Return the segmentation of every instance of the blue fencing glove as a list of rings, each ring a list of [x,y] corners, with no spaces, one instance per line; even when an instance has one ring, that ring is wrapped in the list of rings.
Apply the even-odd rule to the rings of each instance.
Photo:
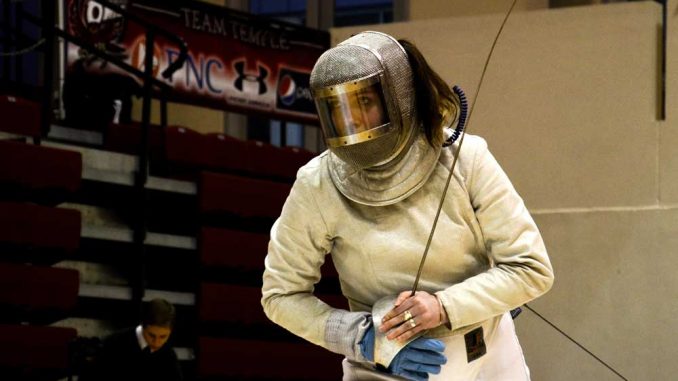
[[[404,377],[411,380],[420,381],[424,381],[428,380],[429,374],[439,374],[441,370],[441,366],[447,362],[447,358],[443,353],[445,349],[444,343],[439,340],[420,337],[410,343],[397,354],[389,366],[387,371],[392,374]],[[374,359],[375,332],[373,326],[371,326],[359,344],[362,355],[372,363]]]
[[[447,358],[443,353],[445,349],[443,342],[439,340],[420,337],[410,343],[398,353],[389,366],[388,371],[393,374],[417,381],[424,381],[428,380],[429,374],[439,374],[441,370],[441,366],[447,362]]]
[[[363,337],[360,343],[359,343],[362,355],[368,360],[373,363],[374,359],[374,347],[375,337],[374,326],[372,325]]]

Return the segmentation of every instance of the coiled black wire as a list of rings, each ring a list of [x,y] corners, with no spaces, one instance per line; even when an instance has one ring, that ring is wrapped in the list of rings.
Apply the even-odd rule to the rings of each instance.
[[[459,115],[459,119],[457,125],[449,138],[444,142],[443,146],[446,147],[453,144],[459,137],[464,130],[467,121],[468,113],[468,102],[466,96],[464,92],[459,86],[456,85],[452,87],[453,93],[458,97],[459,101],[460,110]]]

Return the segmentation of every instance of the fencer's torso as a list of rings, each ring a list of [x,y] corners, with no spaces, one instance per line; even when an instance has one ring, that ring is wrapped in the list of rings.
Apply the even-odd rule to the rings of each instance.
[[[269,318],[297,335],[322,347],[337,349],[335,342],[354,336],[359,317],[334,309],[313,296],[314,285],[320,280],[320,267],[330,254],[339,275],[343,293],[353,311],[371,312],[372,304],[383,297],[411,290],[458,143],[442,150],[438,163],[424,186],[402,201],[386,206],[367,206],[350,201],[336,189],[329,175],[326,153],[320,155],[301,168],[281,215],[272,228],[264,275],[262,304]],[[495,327],[504,313],[546,292],[552,283],[553,275],[542,239],[522,200],[488,150],[483,138],[467,135],[447,193],[419,286],[420,290],[438,294],[445,308],[453,329],[441,326],[426,334],[430,337],[440,337],[450,342],[482,324]],[[341,345],[343,351],[355,352],[355,348],[348,342]]]
[[[339,275],[343,294],[348,298],[351,310],[370,311],[374,302],[387,295],[397,294],[412,287],[449,171],[452,149],[444,149],[440,160],[426,184],[411,196],[393,205],[381,206],[366,206],[348,200],[332,187],[315,194],[327,227],[327,234],[332,243],[331,256]],[[461,175],[457,174],[451,181],[424,269],[419,289],[434,293],[488,269],[490,265],[485,249],[481,229],[476,219]],[[324,159],[320,156],[316,174],[319,182],[330,183],[325,167]]]

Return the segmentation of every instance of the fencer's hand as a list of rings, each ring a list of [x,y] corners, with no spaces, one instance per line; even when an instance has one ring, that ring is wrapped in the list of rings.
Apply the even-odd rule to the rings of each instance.
[[[380,332],[388,332],[386,337],[390,340],[396,339],[400,341],[406,341],[411,337],[422,331],[437,327],[441,324],[440,318],[441,314],[440,305],[435,295],[430,294],[424,291],[418,291],[414,296],[410,296],[412,291],[406,291],[399,294],[395,302],[395,307],[382,318],[382,323],[379,327]]]
[[[428,380],[430,374],[439,374],[441,370],[441,366],[447,362],[447,357],[443,354],[446,346],[439,340],[420,337],[410,343],[399,352],[388,367],[388,371],[392,374],[400,376],[409,380],[422,381]]]

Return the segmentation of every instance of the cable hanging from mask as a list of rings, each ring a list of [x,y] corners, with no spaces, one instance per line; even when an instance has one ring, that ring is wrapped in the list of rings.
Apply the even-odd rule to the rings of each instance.
[[[449,185],[460,154],[464,139],[468,128],[460,128],[455,129],[455,134],[459,129],[460,135],[459,144],[444,187],[439,204],[428,239],[418,270],[412,289],[411,296],[415,296],[423,268],[432,240],[442,208]],[[466,126],[470,121],[491,57],[498,40],[509,17],[513,10],[517,0],[513,1],[495,37],[485,62],[480,78],[477,89],[474,95],[472,104],[467,118],[462,119],[460,114],[460,123],[463,121]],[[554,324],[526,304],[525,307],[558,332],[576,345],[624,381],[628,381],[625,377],[577,341],[568,335]],[[460,100],[467,100],[462,90]],[[450,139],[457,140],[453,135]],[[460,93],[454,92],[458,95]]]
[[[459,113],[458,124],[452,132],[449,138],[444,141],[443,148],[451,145],[458,139],[460,135],[464,130],[466,123],[468,115],[468,102],[465,94],[463,90],[459,87],[455,85],[452,89],[453,93],[458,96],[459,102]]]

